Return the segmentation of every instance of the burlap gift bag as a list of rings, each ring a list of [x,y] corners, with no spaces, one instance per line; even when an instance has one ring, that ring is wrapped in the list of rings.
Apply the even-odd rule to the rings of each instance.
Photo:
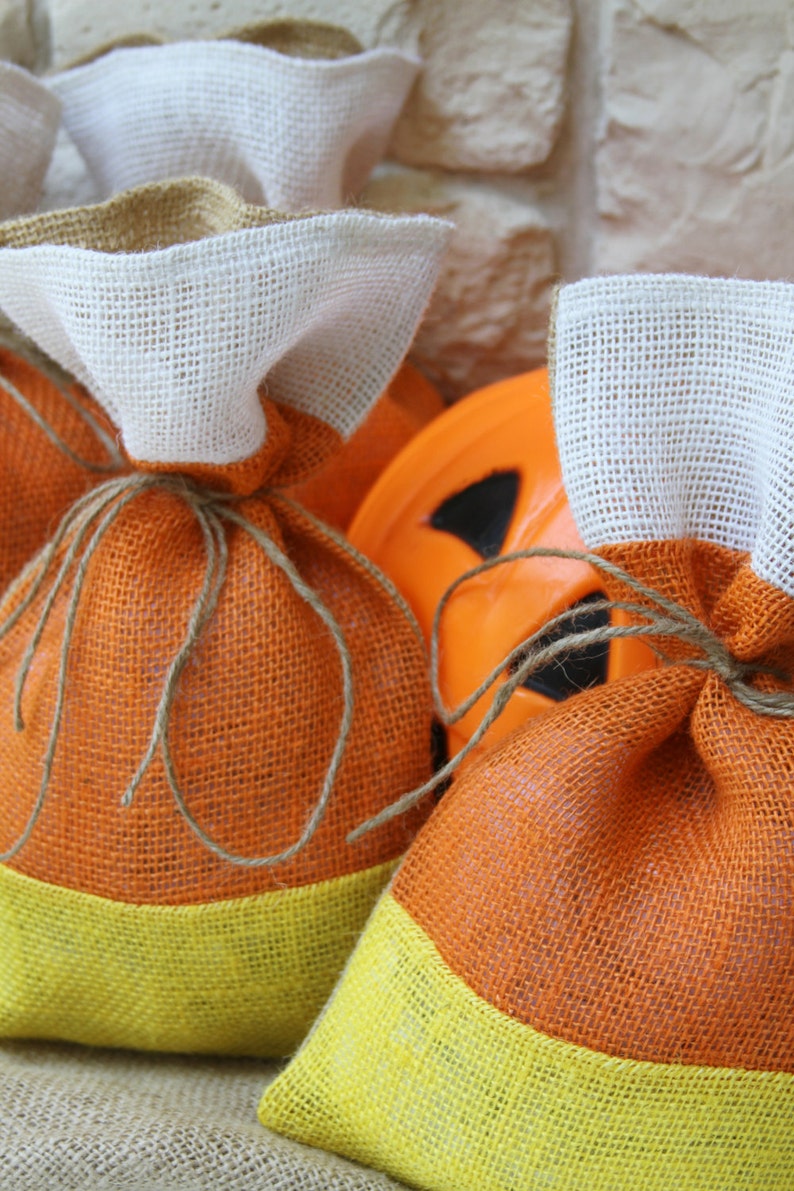
[[[278,35],[285,25],[281,21],[222,39],[117,47],[89,62],[49,77],[47,83],[63,105],[63,125],[85,160],[100,197],[149,182],[189,175],[207,175],[233,186],[248,202],[294,212],[340,207],[356,197],[381,157],[419,66],[417,59],[399,50],[385,47],[364,51],[348,33],[324,25],[325,37],[318,43],[318,26],[309,22],[290,22],[293,35],[288,47]]]
[[[51,77],[48,83],[63,105],[63,123],[87,164],[98,196],[105,197],[131,186],[187,175],[207,175],[234,187],[250,202],[289,211],[333,209],[355,200],[386,148],[390,134],[420,65],[417,58],[389,46],[366,51],[344,28],[302,20],[279,20],[245,28],[222,39],[111,47],[93,59]],[[329,523],[344,529],[377,475],[404,444],[444,406],[438,391],[410,365],[405,365],[343,449],[317,475],[294,490],[293,495]]]
[[[114,473],[120,475],[129,468],[117,443],[118,432],[107,412],[76,381],[4,318],[0,323],[0,509],[0,593],[48,539],[71,504]],[[109,249],[132,250],[142,235],[148,244],[217,234],[255,225],[270,217],[237,201],[227,189],[209,181],[191,180],[172,187],[141,188],[140,193],[95,209],[82,208],[5,221],[0,227],[0,247],[21,248],[52,240],[82,248],[93,244],[91,226],[94,209]]]
[[[588,691],[522,727],[453,783],[380,902],[331,1002],[301,1051],[263,1097],[260,1119],[289,1136],[363,1160],[421,1188],[484,1191],[546,1187],[717,1191],[794,1186],[794,866],[792,847],[794,592],[791,525],[794,496],[793,286],[684,277],[633,276],[590,280],[562,289],[556,323],[555,417],[563,472],[578,529],[597,555],[608,597],[633,610],[636,631],[647,634],[668,664]]]
[[[142,189],[109,204],[41,221],[43,244],[0,249],[0,305],[22,330],[91,389],[118,427],[135,472],[101,486],[72,508],[49,545],[11,588],[0,609],[0,849],[0,1034],[139,1048],[270,1055],[290,1052],[325,999],[374,899],[428,808],[352,848],[346,839],[351,823],[430,771],[430,703],[423,653],[413,625],[382,577],[343,542],[274,491],[314,467],[352,432],[401,360],[429,294],[448,227],[425,217],[392,219],[353,212],[282,218],[245,205],[218,184],[203,184],[206,203],[239,229],[206,236],[197,202],[192,232],[179,186]]]

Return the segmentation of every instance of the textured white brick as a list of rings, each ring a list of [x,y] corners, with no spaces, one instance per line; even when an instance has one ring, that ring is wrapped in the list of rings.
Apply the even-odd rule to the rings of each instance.
[[[0,58],[32,69],[37,64],[37,53],[33,22],[28,0],[0,0]]]
[[[565,70],[572,19],[568,0],[416,0],[416,18],[421,29],[419,47],[425,65],[395,133],[393,155],[406,164],[458,170],[520,172],[547,159],[558,131],[564,108]]]
[[[424,211],[450,218],[456,226],[437,288],[410,356],[447,396],[452,399],[491,382],[544,363],[550,298],[556,276],[553,235],[542,213],[527,197],[518,199],[478,180],[392,167],[373,180],[362,195],[362,204],[382,210],[400,212]]]
[[[713,0],[613,0],[605,45],[604,116],[596,166],[599,216],[592,259],[595,270],[680,270],[763,278],[792,276],[794,269],[794,11],[789,0],[756,0],[752,6]]]
[[[53,66],[59,68],[119,38],[142,33],[154,35],[165,40],[210,37],[244,25],[280,18],[302,18],[333,23],[349,29],[366,48],[386,41],[410,49],[416,42],[411,12],[413,0],[167,0],[139,0],[126,6],[115,0],[49,0]]]

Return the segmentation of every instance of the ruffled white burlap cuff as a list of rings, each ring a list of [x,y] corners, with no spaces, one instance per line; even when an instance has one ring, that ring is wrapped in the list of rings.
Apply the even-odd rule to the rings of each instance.
[[[0,307],[26,335],[85,385],[120,427],[128,454],[148,463],[232,463],[251,456],[264,442],[266,427],[257,389],[265,380],[269,396],[325,421],[345,439],[353,433],[386,386],[408,348],[433,286],[450,228],[445,222],[422,216],[388,217],[349,210],[249,226],[251,211],[219,183],[198,181],[179,187],[151,186],[85,212],[83,225],[105,250],[65,243],[54,243],[81,212],[17,221],[13,241],[27,246],[0,248]],[[142,225],[142,237],[157,235],[156,202],[176,200],[187,190],[196,209],[213,200],[237,230],[143,251],[118,250],[103,224],[126,231],[133,212]]]
[[[794,309],[794,284],[672,275],[636,275],[592,278],[562,289],[556,317],[554,398],[557,433],[564,478],[574,516],[584,541],[591,547],[627,542],[692,538],[749,552],[755,573],[794,597]]]
[[[336,208],[357,195],[385,150],[393,126],[418,69],[418,60],[394,49],[376,49],[333,60],[292,57],[261,46],[232,41],[197,41],[113,50],[97,60],[51,77],[49,85],[62,102],[65,127],[87,162],[101,198],[146,182],[202,174],[232,185],[248,202],[294,211]]]

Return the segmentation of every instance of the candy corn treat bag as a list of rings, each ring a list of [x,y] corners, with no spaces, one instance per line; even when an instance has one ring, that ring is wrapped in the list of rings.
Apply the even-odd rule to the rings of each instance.
[[[632,276],[591,279],[562,289],[556,317],[554,407],[562,470],[576,524],[602,575],[605,591],[660,654],[663,665],[584,692],[523,726],[461,774],[415,842],[368,925],[334,995],[302,1049],[262,1098],[261,1120],[290,1136],[371,1164],[416,1187],[462,1191],[522,1191],[530,1188],[789,1189],[794,1182],[794,679],[794,371],[794,286],[678,276]]]
[[[71,504],[111,475],[120,475],[130,468],[117,442],[118,431],[107,412],[72,378],[6,320],[0,320],[0,513],[0,593],[48,539]],[[162,234],[168,239],[212,235],[262,221],[263,213],[231,199],[227,189],[202,181],[192,181],[167,191],[142,187],[137,195],[112,205],[5,221],[0,227],[0,246],[17,248],[39,244],[51,234],[56,239],[86,248],[91,240],[90,211],[96,211],[104,226],[112,226],[117,249],[132,250],[148,220],[152,243]],[[45,101],[57,107],[55,98],[41,86]],[[87,385],[93,379],[84,373]]]
[[[117,47],[91,61],[49,77],[48,84],[63,104],[63,123],[86,162],[101,197],[143,183],[197,174],[213,177],[234,187],[248,202],[291,211],[338,207],[356,197],[382,155],[420,63],[413,57],[391,47],[365,50],[344,30],[308,22],[267,23],[229,38]]]
[[[429,775],[431,711],[424,656],[414,626],[382,576],[276,489],[308,474],[349,436],[384,387],[409,343],[432,286],[448,225],[424,217],[392,219],[353,212],[291,218],[247,206],[218,183],[198,182],[134,190],[103,206],[30,220],[27,246],[0,248],[0,306],[21,330],[90,389],[119,429],[131,470],[79,500],[0,605],[0,938],[0,1032],[6,1036],[61,1038],[95,1045],[277,1056],[293,1049],[326,998],[376,895],[429,807],[351,846],[350,827]]]
[[[418,59],[392,47],[365,50],[346,29],[307,20],[276,20],[245,28],[221,39],[114,47],[87,62],[50,77],[48,84],[63,105],[63,123],[85,160],[98,196],[107,197],[129,186],[191,174],[207,175],[232,186],[250,202],[289,211],[333,209],[355,200],[385,150],[394,124],[420,66]],[[376,476],[405,443],[444,407],[436,388],[411,366],[404,365],[347,443],[321,469],[291,493],[304,505],[337,528],[345,528]]]

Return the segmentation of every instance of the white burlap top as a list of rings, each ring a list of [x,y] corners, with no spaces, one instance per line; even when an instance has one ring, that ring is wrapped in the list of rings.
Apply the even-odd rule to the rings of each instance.
[[[571,508],[583,541],[591,548],[623,542],[692,538],[749,552],[753,568],[760,577],[794,597],[794,284],[676,275],[635,275],[592,278],[562,288],[557,305],[553,394],[560,459]]]
[[[145,252],[109,253],[49,243],[0,250],[0,307],[27,336],[86,386],[114,420],[131,457],[153,463],[233,463],[251,456],[264,442],[266,424],[257,389],[264,380],[269,396],[325,421],[345,439],[353,433],[383,391],[407,351],[433,287],[450,225],[425,216],[389,217],[344,210],[236,231]]]
[[[140,1054],[90,1049],[53,1043],[4,1041],[0,1046],[0,1187],[5,1191],[345,1191],[395,1191],[400,1185],[385,1175],[273,1134],[258,1123],[255,1111],[264,1086],[275,1076],[277,1065],[251,1060]]]
[[[64,126],[85,159],[101,198],[146,182],[201,174],[232,185],[248,202],[293,211],[340,207],[359,193],[382,154],[418,68],[418,60],[397,50],[381,48],[334,60],[296,58],[265,47],[231,41],[193,41],[166,45],[116,49],[95,61],[54,76],[47,82],[62,102]]]
[[[0,219],[34,210],[38,204],[45,175],[51,159],[61,116],[60,100],[25,69],[9,63],[0,61]]]

